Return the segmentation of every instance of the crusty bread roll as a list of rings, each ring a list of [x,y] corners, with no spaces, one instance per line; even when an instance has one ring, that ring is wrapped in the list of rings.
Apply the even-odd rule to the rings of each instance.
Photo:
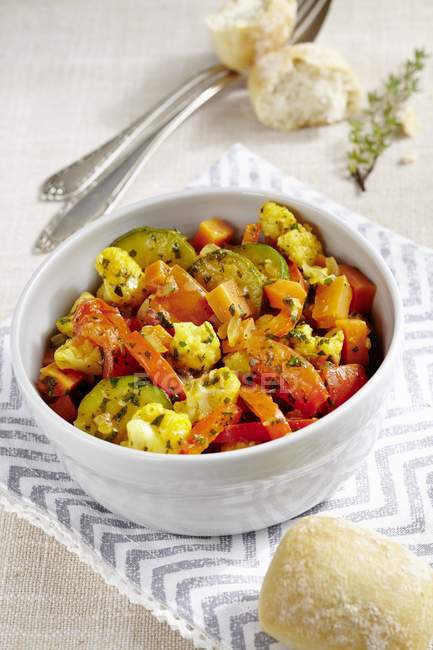
[[[245,70],[253,64],[256,58],[281,47],[288,39],[294,28],[296,16],[296,0],[229,0],[228,4],[218,13],[207,17],[207,24],[212,34],[215,50],[221,61],[230,68],[239,71]]]
[[[433,638],[433,572],[426,562],[419,559],[399,544],[343,520],[319,516],[303,518],[290,529],[281,541],[263,582],[259,604],[259,618],[263,629],[273,637],[297,650],[427,650]]]
[[[258,118],[266,126],[287,131],[302,127],[332,123],[350,116],[359,110],[361,97],[360,85],[351,68],[337,52],[311,43],[306,43],[293,46],[287,46],[277,51],[270,53],[258,60],[250,72],[248,84],[250,98]]]

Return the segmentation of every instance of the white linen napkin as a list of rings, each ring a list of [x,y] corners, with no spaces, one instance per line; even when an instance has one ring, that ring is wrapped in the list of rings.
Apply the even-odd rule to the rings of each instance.
[[[153,531],[113,515],[91,499],[72,481],[48,440],[26,410],[11,370],[8,322],[0,325],[0,506],[16,513],[54,536],[133,602],[142,604],[200,648],[275,650],[281,647],[260,630],[257,618],[257,599],[262,579],[275,549],[289,523],[242,535],[213,538],[192,538]],[[313,512],[326,512],[362,523],[402,542],[428,562],[433,562],[433,411],[432,407],[433,375],[433,250],[422,247],[351,212],[290,177],[237,144],[195,182],[194,186],[239,186],[271,191],[286,192],[325,208],[361,232],[378,248],[397,279],[403,297],[405,321],[405,340],[403,369],[389,403],[380,437],[374,450],[355,476],[342,485],[328,501],[314,508]]]

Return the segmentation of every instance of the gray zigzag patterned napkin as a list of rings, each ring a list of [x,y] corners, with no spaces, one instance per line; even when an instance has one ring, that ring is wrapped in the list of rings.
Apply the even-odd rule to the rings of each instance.
[[[11,370],[9,347],[9,326],[4,323],[0,330],[0,505],[21,515],[57,538],[133,601],[144,605],[201,648],[276,650],[281,646],[261,632],[257,620],[257,598],[262,579],[279,539],[289,524],[277,525],[266,530],[230,537],[192,538],[156,532],[117,517],[92,500],[71,480],[43,432],[36,425],[24,407]],[[405,313],[405,344],[403,369],[389,403],[380,437],[374,450],[355,476],[342,485],[331,499],[315,508],[313,512],[327,512],[362,523],[404,543],[429,562],[433,562],[433,351],[433,250],[423,248],[350,212],[292,178],[283,176],[278,170],[239,145],[235,145],[193,185],[239,186],[286,192],[326,208],[364,234],[378,248],[395,275],[403,297]]]

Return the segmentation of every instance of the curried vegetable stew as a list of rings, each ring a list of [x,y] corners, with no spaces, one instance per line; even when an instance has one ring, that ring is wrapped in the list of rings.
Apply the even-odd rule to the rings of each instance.
[[[235,240],[235,229],[227,222],[217,217],[203,221],[191,242],[179,231],[142,227],[120,237],[97,256],[95,266],[102,282],[94,295],[86,291],[79,295],[68,313],[56,321],[57,330],[46,349],[37,386],[42,397],[53,410],[80,429],[106,441],[142,451],[171,454],[194,454],[227,451],[257,445],[295,432],[337,408],[363,386],[374,369],[374,335],[371,312],[376,286],[358,269],[325,255],[321,241],[309,224],[299,221],[288,208],[271,201],[264,203],[257,222],[246,225],[241,242]]]

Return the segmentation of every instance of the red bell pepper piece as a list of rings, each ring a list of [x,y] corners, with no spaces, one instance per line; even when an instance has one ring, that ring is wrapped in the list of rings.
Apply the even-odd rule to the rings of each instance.
[[[258,444],[272,440],[271,437],[267,429],[259,422],[244,422],[246,423],[232,424],[226,427],[218,436],[215,440],[215,444],[235,444],[239,442],[245,443],[252,442]]]
[[[175,395],[181,399],[185,398],[184,386],[181,380],[166,359],[158,352],[155,349],[148,340],[135,331],[130,333],[124,338],[124,342],[129,352],[145,370],[153,383],[161,388],[171,396]]]
[[[228,404],[219,407],[203,418],[196,423],[187,439],[181,444],[181,454],[198,454],[203,452],[219,435],[225,428],[237,420],[240,416],[240,409],[234,404]]]
[[[241,387],[240,392],[240,396],[250,409],[261,421],[263,425],[267,430],[271,438],[274,439],[281,437],[292,431],[285,417],[270,395],[257,385],[249,387]]]

